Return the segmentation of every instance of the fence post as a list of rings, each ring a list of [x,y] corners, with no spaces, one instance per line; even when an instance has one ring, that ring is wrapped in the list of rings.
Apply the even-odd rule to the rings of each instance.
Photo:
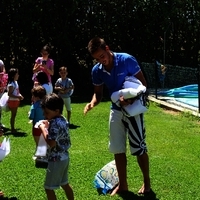
[[[157,100],[157,92],[158,86],[157,81],[158,83],[157,77],[158,71],[157,67],[158,69],[157,65],[157,61],[155,61],[155,96]]]
[[[198,63],[197,68],[197,74],[198,88],[198,111],[200,114],[200,66]]]

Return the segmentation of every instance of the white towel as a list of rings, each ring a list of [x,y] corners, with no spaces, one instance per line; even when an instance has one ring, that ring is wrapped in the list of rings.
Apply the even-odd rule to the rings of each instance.
[[[126,99],[133,98],[138,96],[139,99],[135,100],[133,104],[129,104],[129,105],[123,107],[123,108],[125,112],[128,116],[135,116],[139,114],[143,113],[147,111],[147,107],[144,104],[143,99],[141,95],[142,94],[146,92],[146,87],[136,78],[132,76],[128,76],[130,77],[126,77],[123,86],[124,89],[122,89],[113,93],[112,92],[111,98],[112,102],[116,103],[119,107],[119,100],[120,96],[123,96],[125,100]]]

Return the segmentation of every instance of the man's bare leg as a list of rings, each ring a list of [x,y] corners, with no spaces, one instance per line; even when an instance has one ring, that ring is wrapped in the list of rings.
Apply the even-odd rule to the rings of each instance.
[[[143,180],[144,182],[142,186],[138,192],[139,194],[143,194],[149,192],[150,190],[150,186],[151,188],[150,184],[149,169],[149,161],[148,154],[146,153],[142,154],[144,155],[137,156],[137,159],[138,163],[143,175]]]
[[[115,194],[120,192],[122,191],[126,191],[128,190],[127,177],[127,169],[126,171],[127,161],[126,155],[125,153],[121,153],[119,154],[115,154],[115,161],[118,173],[119,181],[119,185],[112,191],[111,196],[115,195]]]

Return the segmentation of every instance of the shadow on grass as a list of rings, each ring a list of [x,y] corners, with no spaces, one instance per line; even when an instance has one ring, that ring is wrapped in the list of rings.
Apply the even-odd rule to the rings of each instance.
[[[70,124],[69,127],[69,129],[76,129],[80,127],[79,125]]]
[[[156,194],[155,194],[152,189],[151,191],[145,194],[141,195],[136,194],[130,191],[126,191],[119,194],[116,194],[124,200],[158,200],[160,199],[156,198]],[[100,189],[97,189],[98,194],[100,195],[104,195],[102,191],[102,189],[98,188]]]
[[[15,197],[9,197],[11,198],[7,197],[0,197],[0,200],[19,200]]]
[[[130,191],[125,192],[118,195],[124,200],[158,200],[160,199],[156,198],[156,194],[151,190],[151,191],[147,193],[142,195],[138,195]]]
[[[15,137],[26,137],[27,135],[27,133],[23,132],[18,131],[21,129],[17,129],[17,132],[13,133],[12,131],[11,133],[11,130],[7,128],[3,128],[4,134],[2,135],[6,136],[13,135]]]

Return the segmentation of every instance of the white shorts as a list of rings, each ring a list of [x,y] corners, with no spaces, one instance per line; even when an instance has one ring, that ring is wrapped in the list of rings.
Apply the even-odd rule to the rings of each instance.
[[[145,141],[145,130],[143,118],[143,114],[137,115],[133,117],[128,117],[124,116],[122,112],[111,108],[109,121],[110,137],[109,148],[111,153],[117,154],[122,153],[126,153],[126,149],[127,143],[126,145],[127,136],[127,132],[129,141],[130,151],[132,155],[141,155],[146,152],[147,152],[147,149]]]
[[[69,97],[67,98],[63,98],[64,104],[67,111],[71,111],[72,110],[71,107],[71,98]]]

